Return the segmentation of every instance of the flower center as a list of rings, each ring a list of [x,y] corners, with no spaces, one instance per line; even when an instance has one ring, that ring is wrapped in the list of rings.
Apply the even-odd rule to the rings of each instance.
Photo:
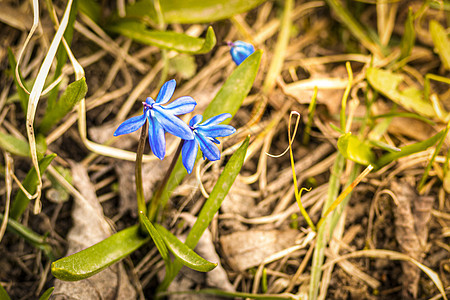
[[[148,109],[152,109],[153,108],[153,104],[149,104],[145,102],[142,102],[143,106]]]

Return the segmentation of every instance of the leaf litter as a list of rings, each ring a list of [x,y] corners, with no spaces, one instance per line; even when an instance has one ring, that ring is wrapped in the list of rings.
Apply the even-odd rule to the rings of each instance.
[[[365,100],[374,98],[373,114],[387,113],[394,108],[434,117],[436,112],[427,104],[424,112],[417,104],[404,105],[409,97],[424,100],[417,94],[410,94],[403,88],[410,86],[421,92],[424,75],[431,72],[449,77],[440,59],[447,41],[441,39],[436,50],[429,33],[440,31],[429,27],[429,19],[444,23],[443,12],[431,7],[421,11],[422,1],[408,2],[418,16],[414,27],[421,45],[414,44],[410,58],[402,72],[402,86],[394,86],[395,95],[376,96],[364,80],[369,67],[388,68],[393,57],[381,57],[379,49],[364,40],[363,46],[344,29],[345,20],[336,21],[323,1],[304,3],[295,1],[291,18],[292,24],[290,39],[285,58],[261,120],[255,123],[253,114],[277,40],[281,10],[276,2],[266,2],[248,13],[233,17],[230,22],[212,23],[219,40],[234,40],[249,37],[266,53],[256,83],[233,125],[240,130],[237,136],[225,142],[224,150],[230,149],[249,133],[254,137],[263,132],[263,136],[250,145],[252,152],[228,197],[234,202],[228,203],[213,224],[207,252],[214,248],[234,289],[243,292],[262,292],[258,270],[265,258],[287,249],[294,249],[264,264],[270,293],[292,292],[302,296],[308,288],[311,253],[296,247],[305,242],[312,250],[314,243],[306,239],[307,224],[298,214],[293,192],[289,157],[267,158],[266,153],[281,153],[287,146],[287,119],[291,110],[300,112],[306,123],[307,108],[315,85],[319,87],[317,112],[314,117],[310,146],[301,145],[300,139],[294,141],[293,147],[299,186],[314,187],[301,200],[315,224],[319,220],[338,136],[329,123],[337,125],[341,96],[347,83],[343,65],[350,60],[356,81],[350,97],[359,99],[356,116],[365,116]],[[330,264],[337,264],[323,280],[322,299],[362,298],[381,299],[405,296],[429,298],[439,294],[438,288],[429,282],[440,282],[447,293],[450,284],[449,199],[441,184],[448,167],[445,157],[448,146],[447,142],[433,166],[425,195],[418,195],[415,188],[433,151],[409,156],[370,175],[356,189],[346,209],[347,217],[325,251]],[[50,238],[70,253],[112,234],[111,227],[105,220],[104,213],[120,229],[134,223],[131,179],[134,171],[123,162],[93,154],[86,149],[75,127],[77,112],[71,112],[47,137],[50,151],[58,154],[57,163],[83,175],[71,182],[92,204],[81,204],[76,197],[59,206],[42,197],[42,224],[36,221],[31,207],[22,221],[38,232],[50,232]],[[86,100],[87,130],[102,130],[101,126],[112,128],[123,118],[138,110],[139,100],[153,93],[158,83],[159,56],[157,48],[132,43],[121,37],[108,38],[83,17],[75,25],[75,36],[71,48],[84,68],[89,89]],[[52,276],[43,271],[47,262],[40,252],[7,234],[0,245],[2,252],[0,282],[15,299],[35,298],[45,287],[57,285],[55,294],[80,296],[83,290],[91,298],[117,299],[122,288],[128,291],[126,299],[152,297],[157,280],[156,271],[163,268],[156,255],[145,260],[146,253],[138,252],[132,259],[136,266],[141,263],[146,265],[135,274],[132,264],[113,266],[111,271],[98,274],[99,280],[88,286],[57,284]],[[218,47],[204,56],[196,56],[198,72],[180,84],[180,94],[187,92],[210,100],[232,70],[225,48]],[[387,144],[398,147],[424,140],[439,131],[445,124],[430,125],[415,119],[395,117],[381,136]],[[377,27],[369,18],[379,12],[380,36],[389,41],[389,37],[400,39],[407,15],[397,8],[404,4],[387,3],[393,14],[381,6],[367,4],[367,14],[361,15],[362,22]],[[26,136],[23,115],[15,104],[11,78],[2,73],[3,88],[11,92],[0,97],[0,109],[5,119],[0,125],[2,132]],[[42,38],[31,40],[24,54],[21,69],[26,79],[37,72],[53,33],[44,23]],[[184,211],[195,215],[204,199],[196,179],[189,177],[178,189],[167,215],[173,216],[187,195]],[[25,27],[3,16],[0,26],[17,57],[32,21],[30,4],[21,3]],[[100,170],[108,164],[115,168],[107,174],[118,178],[115,182],[95,189],[89,176],[98,171],[99,180],[103,178]],[[209,167],[199,179],[208,190],[224,166],[220,162]],[[150,182],[157,183],[163,170],[155,170],[151,162],[143,169],[151,191]],[[448,86],[432,82],[431,86],[445,106],[448,101]],[[24,176],[29,170],[30,162],[16,157],[14,169]],[[289,110],[265,133],[265,125],[275,118],[279,109],[287,102]],[[112,140],[115,147],[134,151],[134,140]],[[191,289],[218,287],[217,283],[202,280],[189,283]],[[392,189],[395,200],[376,198],[385,189]],[[108,137],[97,138],[92,134],[92,139],[101,144],[111,143]],[[242,197],[246,204],[243,209],[230,209],[230,205],[239,206]],[[0,51],[1,62],[6,65],[6,51]],[[421,268],[432,280],[419,271],[418,262],[430,269]],[[349,173],[345,171],[339,180],[346,183]],[[49,181],[43,176],[43,188],[48,188]],[[178,31],[188,30],[189,26],[177,26]],[[16,5],[7,0],[5,7],[12,8]],[[99,204],[98,198],[108,194],[105,201]],[[355,117],[353,128],[361,129]],[[389,101],[390,97],[397,101],[398,107]],[[65,77],[73,73],[67,67]],[[40,103],[36,111],[44,113]],[[78,163],[67,163],[75,158]]]

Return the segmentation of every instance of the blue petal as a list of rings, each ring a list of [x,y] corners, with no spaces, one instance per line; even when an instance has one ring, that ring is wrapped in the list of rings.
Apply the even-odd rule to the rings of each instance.
[[[200,123],[202,122],[203,116],[201,115],[196,115],[190,120],[189,124],[191,127],[195,127],[196,126]]]
[[[165,155],[165,151],[166,145],[164,131],[163,127],[159,124],[157,120],[153,115],[153,112],[152,115],[148,118],[149,120],[149,141],[151,149],[154,155],[158,157],[161,160],[163,160]]]
[[[158,121],[165,130],[172,134],[185,140],[190,140],[194,139],[194,135],[193,135],[192,131],[187,124],[185,124],[182,120],[168,112],[162,107],[158,105],[153,107],[152,112]]]
[[[235,128],[229,125],[219,125],[209,126],[203,127],[205,126],[201,125],[196,128],[201,134],[202,134],[208,137],[214,138],[217,137],[225,137],[233,134],[237,131],[236,130]]]
[[[231,46],[230,53],[234,62],[237,64],[235,65],[240,65],[244,60],[254,52],[254,48],[253,45],[245,42],[239,41],[237,41],[231,44]]]
[[[182,161],[184,166],[189,174],[192,172],[196,159],[198,151],[198,142],[195,140],[185,140],[182,149]]]
[[[170,112],[171,114],[176,115],[180,115],[188,113],[193,111],[197,103],[196,102],[192,97],[188,96],[183,96],[173,101],[164,107],[164,109]]]
[[[167,103],[169,101],[173,94],[176,86],[176,81],[173,79],[163,84],[158,94],[156,99],[156,103],[163,104]]]
[[[218,124],[231,117],[232,117],[232,115],[228,113],[222,113],[207,120],[200,125],[203,126],[207,126],[214,125]]]
[[[144,125],[146,118],[145,114],[142,115],[133,117],[123,122],[116,130],[113,135],[117,136],[130,133],[135,131]]]
[[[147,97],[145,102],[149,105],[151,105],[155,103],[155,102],[151,97]]]
[[[200,133],[197,132],[196,137],[196,139],[199,143],[204,156],[205,156],[211,161],[219,160],[220,158],[220,151],[214,143]]]

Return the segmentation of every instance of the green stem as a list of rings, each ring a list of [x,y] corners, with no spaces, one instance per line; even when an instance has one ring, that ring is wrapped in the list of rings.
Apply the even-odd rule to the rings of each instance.
[[[303,137],[303,145],[307,145],[309,144],[310,134],[316,107],[318,90],[317,86],[314,87],[314,92],[310,103],[308,109],[308,118]]]
[[[50,244],[46,241],[46,237],[40,235],[18,222],[8,217],[7,226],[7,230],[23,238],[32,245],[37,248],[43,251],[46,256],[52,261],[56,260],[59,254],[55,252]],[[0,222],[3,222],[4,215],[0,213]]]
[[[135,175],[136,193],[138,209],[138,213],[143,212],[141,213],[146,214],[147,209],[146,207],[144,193],[143,189],[142,172],[142,159],[148,132],[148,120],[146,120],[144,125],[142,128],[140,137],[136,154]]]
[[[149,211],[148,216],[149,220],[154,221],[156,217],[156,215],[160,202],[162,194],[165,189],[171,174],[179,158],[184,142],[182,139],[175,153],[170,166],[165,175],[160,185],[156,191],[149,205]]]

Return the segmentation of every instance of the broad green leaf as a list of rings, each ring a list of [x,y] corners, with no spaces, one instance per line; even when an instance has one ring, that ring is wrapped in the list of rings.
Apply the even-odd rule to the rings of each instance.
[[[18,220],[26,209],[28,205],[31,200],[24,194],[22,190],[19,190],[17,193],[11,206],[10,217],[15,220]],[[32,167],[25,178],[22,183],[23,187],[31,194],[35,194],[38,183],[38,180],[36,172],[34,167]],[[41,174],[43,174],[52,161],[57,155],[55,154],[50,154],[44,158],[39,161],[39,169]]]
[[[360,164],[365,165],[374,164],[375,156],[370,146],[367,144],[361,141],[355,136],[350,133],[346,133],[345,135],[340,136],[337,143],[339,151],[344,157]]]
[[[244,162],[245,157],[249,143],[249,136],[246,139],[231,157],[217,181],[209,197],[203,206],[196,220],[185,241],[185,245],[192,249],[194,249],[206,229],[219,209],[224,199],[240,171]],[[165,290],[181,268],[182,265],[180,261],[176,260],[173,267],[173,272],[171,277],[167,276],[161,284],[159,289]]]
[[[403,81],[402,75],[393,73],[389,71],[370,67],[367,71],[367,79],[372,87],[391,100],[409,110],[411,110],[425,117],[435,117],[436,115],[434,110],[431,104],[423,99],[423,92],[413,87],[410,87],[402,91],[398,89],[399,84]]]
[[[20,101],[21,106],[24,113],[25,115],[27,111],[29,95],[24,91],[22,87],[20,87],[19,83],[15,75],[15,70],[17,63],[15,58],[10,48],[8,48],[8,56],[9,62],[11,69],[12,75],[14,79],[15,84]],[[21,80],[22,83],[24,83],[20,70],[19,71],[19,76]]]
[[[51,128],[54,125],[62,119],[66,114],[70,112],[79,101],[84,98],[87,92],[87,85],[84,77],[68,85],[66,89],[59,100],[55,103],[51,109],[46,112],[44,117],[41,122],[39,129],[41,133],[47,133]]]
[[[379,158],[375,165],[378,169],[397,159],[416,153],[423,151],[436,144],[442,137],[445,133],[445,128],[432,137],[426,140],[402,147],[399,152],[393,152],[386,154]]]
[[[42,296],[38,299],[41,300],[48,300],[52,294],[55,288],[53,287],[52,287],[48,289],[41,295]]]
[[[139,226],[135,225],[116,233],[104,240],[92,246],[81,251],[53,262],[51,269],[53,275],[60,280],[71,281],[76,281],[88,278],[96,274],[127,256],[149,241],[149,237],[143,237],[140,233]]]
[[[3,300],[11,300],[11,299],[6,291],[2,285],[0,283],[0,299]]]
[[[50,244],[46,241],[46,237],[40,235],[36,233],[27,227],[20,223],[8,217],[7,226],[8,231],[17,235],[21,237],[30,244],[38,249],[42,250],[45,255],[52,261],[56,259],[59,255],[54,252]],[[0,222],[3,222],[4,215],[0,213]]]
[[[141,212],[139,212],[139,217],[141,222],[145,227],[150,235],[160,254],[163,259],[166,263],[166,264],[170,263],[169,253],[165,243],[163,239],[158,231],[153,225],[147,217],[146,215]]]
[[[439,22],[435,20],[431,20],[429,26],[430,32],[433,42],[435,46],[435,50],[439,55],[443,65],[445,69],[450,70],[450,41],[447,35],[446,31]]]
[[[401,52],[400,56],[398,60],[401,61],[409,57],[411,53],[414,46],[415,41],[414,20],[414,16],[411,8],[409,8],[408,17],[404,24],[405,29],[400,46]],[[406,60],[400,63],[402,67],[406,64]]]
[[[215,97],[205,110],[203,120],[206,120],[221,113],[229,113],[234,116],[242,104],[243,101],[250,91],[258,71],[262,55],[262,51],[258,50],[246,59],[234,70]],[[181,182],[187,174],[180,156],[171,174],[167,184],[161,194],[160,202],[162,207],[164,207],[173,191]],[[229,122],[227,119],[224,123]]]
[[[11,135],[0,132],[0,148],[4,149],[4,150],[9,152],[12,154],[25,157],[29,157],[30,155],[29,146],[28,142],[25,141],[21,139],[19,139]]]
[[[161,9],[165,23],[179,23],[183,24],[190,23],[206,23],[228,18],[234,15],[245,12],[257,6],[266,0],[211,0],[207,1],[191,0],[160,0]],[[145,20],[148,17],[157,23],[156,14],[151,0],[142,0],[144,1],[139,1],[127,7],[127,18],[137,18]]]
[[[156,223],[156,227],[167,246],[174,256],[179,259],[182,263],[188,267],[197,271],[204,272],[208,272],[214,269],[217,265],[216,263],[212,263],[208,261],[196,254],[193,250],[183,243],[175,236],[172,233],[162,226]]]
[[[185,34],[175,32],[167,31],[166,32],[147,29],[141,22],[129,21],[121,21],[107,27],[109,31],[123,35],[143,44],[152,45],[165,49],[174,50],[178,52],[193,54],[201,54],[209,52],[216,44],[216,37],[211,26],[208,29],[205,38],[192,37]]]

